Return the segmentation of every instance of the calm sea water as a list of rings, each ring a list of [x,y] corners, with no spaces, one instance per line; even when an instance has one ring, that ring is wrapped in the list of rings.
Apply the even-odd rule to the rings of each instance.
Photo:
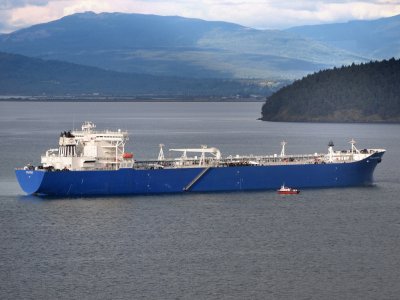
[[[21,103],[0,102],[0,299],[398,299],[400,294],[400,161],[400,125],[275,123],[257,121],[262,107],[259,103]],[[224,155],[279,153],[281,139],[287,140],[287,154],[326,152],[328,140],[333,140],[337,149],[349,148],[348,141],[355,137],[359,147],[382,147],[388,150],[375,173],[376,183],[373,187],[305,190],[299,196],[283,197],[272,192],[190,194],[165,196],[59,199],[48,200],[25,196],[14,179],[13,169],[29,162],[38,164],[41,152],[57,146],[58,132],[79,127],[84,120],[93,120],[100,129],[127,129],[131,134],[128,148],[138,158],[156,158],[159,142],[167,148],[206,145],[218,147]]]

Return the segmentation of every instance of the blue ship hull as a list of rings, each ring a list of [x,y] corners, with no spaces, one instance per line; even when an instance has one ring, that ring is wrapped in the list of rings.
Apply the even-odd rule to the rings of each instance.
[[[122,195],[132,195],[197,192],[235,191],[258,190],[274,190],[279,188],[283,183],[289,187],[299,188],[339,187],[369,185],[373,183],[373,173],[376,166],[381,160],[383,151],[360,161],[348,163],[306,164],[299,165],[251,166],[197,168],[186,168],[146,170],[140,169],[125,169],[101,171],[61,171],[27,170],[15,170],[20,185],[27,194],[33,194],[57,196]]]

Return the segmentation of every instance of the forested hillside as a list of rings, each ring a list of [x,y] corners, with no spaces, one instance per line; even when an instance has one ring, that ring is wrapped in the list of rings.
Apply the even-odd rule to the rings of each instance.
[[[321,71],[303,78],[269,96],[262,108],[262,120],[269,121],[339,122],[400,122],[400,60],[392,59],[379,62],[373,62]]]
[[[248,97],[253,94],[260,95],[268,95],[272,89],[266,83],[248,80],[236,80],[183,78],[126,73],[111,71],[64,62],[43,60],[19,55],[0,52],[0,95],[41,96],[89,95],[110,96],[146,96],[150,97],[165,96],[175,97],[179,96],[188,97],[204,97],[221,96]]]

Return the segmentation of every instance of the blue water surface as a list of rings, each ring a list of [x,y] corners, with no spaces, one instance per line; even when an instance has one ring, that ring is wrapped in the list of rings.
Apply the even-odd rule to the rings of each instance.
[[[400,162],[400,124],[339,124],[275,123],[259,121],[261,103],[22,103],[0,102],[0,299],[398,299],[400,292]],[[218,147],[224,156],[239,154],[271,154],[280,152],[280,141],[287,140],[287,154],[326,152],[328,142],[333,139],[336,149],[347,149],[351,138],[356,139],[360,148],[386,148],[387,152],[375,172],[375,184],[371,187],[305,190],[296,196],[281,196],[273,192],[209,193],[161,196],[45,199],[23,194],[14,177],[13,170],[28,163],[39,164],[42,152],[57,145],[59,132],[79,127],[84,120],[92,120],[101,129],[127,129],[131,134],[127,150],[134,152],[136,159],[157,158],[159,143],[165,144],[166,148],[210,146]]]

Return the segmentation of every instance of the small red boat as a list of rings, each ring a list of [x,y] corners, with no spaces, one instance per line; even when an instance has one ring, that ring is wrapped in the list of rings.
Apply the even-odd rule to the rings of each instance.
[[[299,190],[288,187],[284,187],[286,186],[284,185],[283,184],[279,190],[277,190],[278,194],[288,195],[293,194],[299,194],[300,192]]]

